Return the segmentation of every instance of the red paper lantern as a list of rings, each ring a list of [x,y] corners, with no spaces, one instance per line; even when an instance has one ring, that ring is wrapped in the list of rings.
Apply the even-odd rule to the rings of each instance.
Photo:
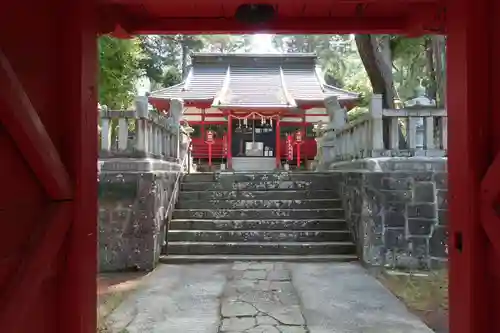
[[[212,144],[214,141],[214,131],[210,130],[209,129],[206,133],[206,143],[208,144]]]
[[[292,136],[288,134],[286,142],[287,146],[287,160],[291,161],[292,159],[293,161],[293,151]]]
[[[295,142],[298,144],[302,143],[303,139],[302,132],[299,130],[297,130],[295,134]]]
[[[224,156],[227,156],[228,150],[228,139],[226,135],[224,135],[223,138],[223,152]]]

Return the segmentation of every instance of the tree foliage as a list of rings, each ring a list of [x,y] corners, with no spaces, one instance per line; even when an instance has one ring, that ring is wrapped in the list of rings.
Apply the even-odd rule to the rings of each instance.
[[[408,38],[401,36],[384,35],[275,35],[271,41],[278,52],[291,53],[317,53],[318,63],[324,74],[323,80],[328,84],[361,93],[363,98],[360,106],[366,106],[373,91],[387,95],[389,101],[398,98],[404,101],[415,97],[416,91],[421,85],[425,88],[427,96],[437,100],[439,104],[444,105],[445,77],[445,63],[444,59],[445,39],[441,36],[424,36],[417,38]],[[190,64],[190,53],[195,52],[252,52],[252,35],[158,35],[156,36],[140,36],[134,40],[119,40],[108,37],[100,37],[99,44],[101,66],[100,75],[100,102],[115,107],[124,107],[130,102],[135,92],[135,83],[140,76],[148,77],[152,90],[180,83],[187,74]]]
[[[107,36],[101,36],[98,41],[99,61],[100,66],[99,71],[99,102],[112,108],[116,109],[128,107],[133,99],[135,94],[135,85],[137,80],[143,73],[141,66],[141,50],[136,40],[129,40],[117,39]]]

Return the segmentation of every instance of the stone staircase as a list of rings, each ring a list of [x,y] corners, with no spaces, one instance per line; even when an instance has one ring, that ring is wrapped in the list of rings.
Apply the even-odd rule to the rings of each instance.
[[[301,172],[277,173],[198,173],[186,175],[183,180],[179,199],[167,235],[167,243],[161,261],[174,262],[245,260],[334,261],[348,261],[357,259],[355,245],[352,241],[344,217],[341,201],[336,193],[333,177],[325,173]]]

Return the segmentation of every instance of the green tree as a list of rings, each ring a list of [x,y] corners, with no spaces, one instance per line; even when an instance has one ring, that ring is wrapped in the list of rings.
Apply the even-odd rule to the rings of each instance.
[[[106,105],[111,108],[116,109],[125,108],[129,106],[133,99],[136,92],[135,85],[138,79],[143,73],[140,68],[141,50],[136,39],[131,40],[117,39],[107,36],[101,36],[98,41],[99,53],[99,101],[102,105]]]
[[[204,51],[211,52],[231,53],[236,52],[248,52],[250,47],[250,37],[247,35],[224,35],[203,35],[202,38],[205,43]]]
[[[154,88],[167,87],[181,82],[186,75],[189,64],[190,53],[199,51],[203,49],[205,42],[201,35],[154,35],[150,36],[140,36],[140,46],[145,56],[141,64],[145,69],[145,74],[149,79]]]

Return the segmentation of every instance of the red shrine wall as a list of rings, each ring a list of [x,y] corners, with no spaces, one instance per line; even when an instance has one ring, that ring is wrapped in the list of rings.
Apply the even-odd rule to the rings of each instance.
[[[224,146],[223,142],[224,136],[227,132],[227,118],[220,109],[200,109],[189,107],[184,114],[184,118],[189,124],[195,130],[192,135],[192,143],[193,147],[192,154],[193,158],[203,160],[208,159],[208,146],[205,142],[206,131],[210,129],[215,132],[214,143],[212,146],[212,159],[220,159],[224,158]],[[320,121],[327,122],[328,118],[324,108],[316,108],[308,110],[301,114],[282,114],[280,121],[280,152],[286,152],[286,134],[295,133],[298,129],[304,133],[304,142],[301,146],[301,159],[314,159],[316,152],[316,143],[313,128],[314,124]],[[238,112],[238,117],[244,117],[246,112]],[[274,114],[270,112],[262,112],[262,114]],[[285,160],[284,153],[280,159]],[[239,122],[236,118],[232,122]]]

